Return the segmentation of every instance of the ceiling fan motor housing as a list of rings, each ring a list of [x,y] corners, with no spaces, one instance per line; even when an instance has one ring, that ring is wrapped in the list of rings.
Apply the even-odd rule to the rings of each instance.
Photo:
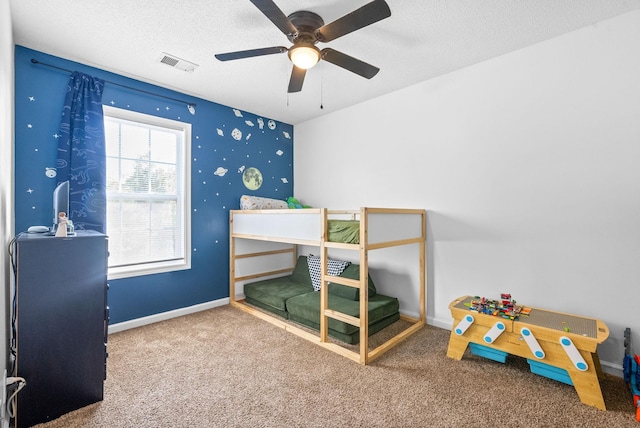
[[[316,30],[324,25],[323,19],[318,15],[312,12],[306,11],[298,11],[289,15],[288,18],[291,22],[298,30],[298,34],[287,35],[288,39],[293,43],[303,42],[315,44],[319,41],[315,33]]]

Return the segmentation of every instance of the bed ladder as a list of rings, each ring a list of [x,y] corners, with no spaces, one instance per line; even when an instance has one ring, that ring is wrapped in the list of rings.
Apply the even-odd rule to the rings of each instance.
[[[368,341],[368,253],[364,245],[367,241],[367,217],[362,208],[360,214],[360,244],[346,244],[332,243],[328,241],[328,214],[326,209],[322,209],[323,224],[322,229],[322,236],[320,248],[321,271],[320,324],[320,341],[326,344],[329,340],[328,327],[329,317],[359,328],[359,357],[357,361],[364,366],[369,362]],[[328,251],[329,247],[346,249],[359,251],[359,262],[360,268],[359,281],[328,274]],[[328,285],[331,282],[359,289],[359,318],[333,310],[329,308]],[[356,353],[337,345],[335,351],[353,359]]]

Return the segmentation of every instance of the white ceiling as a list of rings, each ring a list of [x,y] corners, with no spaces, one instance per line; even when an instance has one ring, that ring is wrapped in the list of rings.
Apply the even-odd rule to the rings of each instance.
[[[640,8],[640,0],[387,0],[392,13],[391,17],[328,43],[319,48],[328,46],[379,67],[381,71],[371,81],[324,61],[308,71],[302,91],[294,94],[286,94],[292,65],[285,53],[225,62],[214,59],[215,53],[275,46],[291,46],[286,36],[248,0],[144,0],[10,0],[15,44],[30,48],[141,80],[263,116],[294,124],[331,112],[592,24]],[[370,0],[273,0],[286,15],[299,10],[308,10],[318,14],[328,23],[366,4]],[[163,52],[200,65],[194,72],[188,73],[159,62]]]

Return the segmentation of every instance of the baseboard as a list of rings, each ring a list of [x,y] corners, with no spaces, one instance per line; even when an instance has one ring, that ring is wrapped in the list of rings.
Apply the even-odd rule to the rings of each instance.
[[[440,328],[448,330],[451,330],[452,326],[452,320],[450,319],[446,320],[442,320],[436,319],[432,317],[427,317],[427,324],[430,325]]]
[[[111,325],[109,325],[108,330],[109,334],[118,332],[174,318],[225,305],[229,304],[229,297],[217,300],[208,302],[161,313],[148,316]]]
[[[601,360],[600,363],[603,372],[617,377],[623,377],[623,369],[622,364],[619,364]],[[436,319],[432,317],[427,317],[427,324],[444,329],[451,331],[452,327],[452,319],[444,320]]]
[[[622,378],[623,376],[623,369],[622,364],[615,364],[607,361],[603,361],[601,360],[600,364],[601,362],[602,371],[607,374]]]

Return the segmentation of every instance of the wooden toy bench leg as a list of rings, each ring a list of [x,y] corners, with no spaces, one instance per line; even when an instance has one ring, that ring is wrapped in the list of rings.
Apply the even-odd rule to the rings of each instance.
[[[469,340],[463,336],[458,335],[452,330],[450,337],[447,353],[447,357],[452,358],[456,360],[462,360],[463,355],[466,350],[469,343]]]
[[[597,352],[591,354],[593,359],[594,367],[595,367],[598,378],[599,379],[604,379],[604,373],[601,366],[599,357],[597,353]]]
[[[582,403],[595,407],[601,410],[606,410],[606,408],[600,386],[596,366],[599,366],[599,360],[597,364],[589,353],[583,353],[584,356],[589,368],[586,372],[581,372],[574,370],[567,370],[570,376],[576,391]]]

